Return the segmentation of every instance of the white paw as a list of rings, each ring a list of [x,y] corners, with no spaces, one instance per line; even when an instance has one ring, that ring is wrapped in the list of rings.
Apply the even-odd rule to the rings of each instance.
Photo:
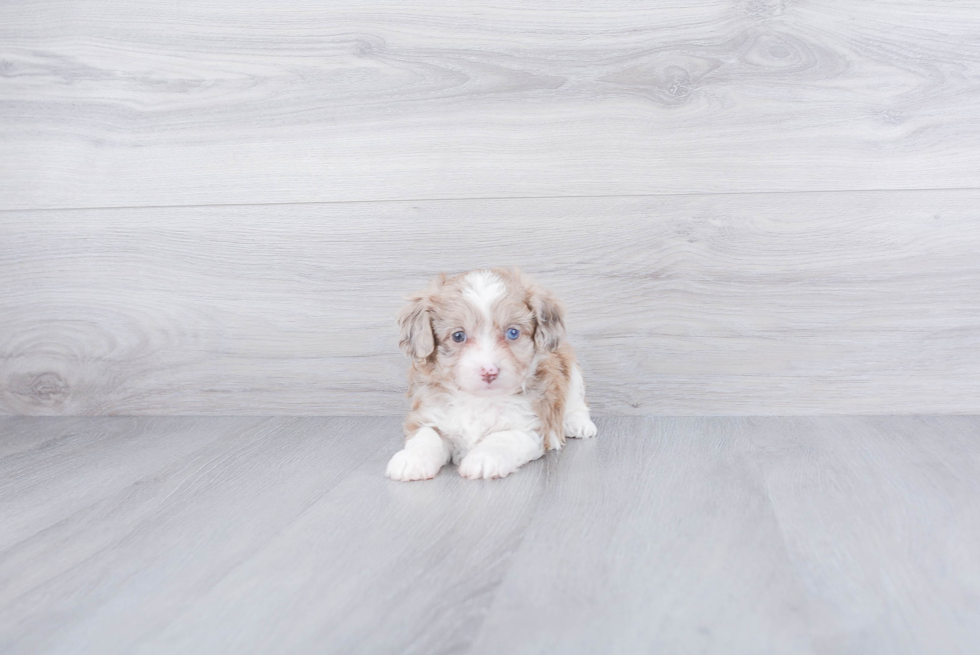
[[[386,469],[386,476],[392,480],[403,481],[425,480],[434,478],[441,466],[434,460],[406,450],[400,450],[390,460]]]
[[[591,438],[597,435],[597,428],[590,419],[588,413],[584,412],[578,412],[565,417],[564,428],[566,436],[574,438]]]
[[[470,479],[485,479],[502,478],[514,472],[517,468],[509,458],[504,458],[491,452],[474,450],[464,457],[458,468],[459,476]]]

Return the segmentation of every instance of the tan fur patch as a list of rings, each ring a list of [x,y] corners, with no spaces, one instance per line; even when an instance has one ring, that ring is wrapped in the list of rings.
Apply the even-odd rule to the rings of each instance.
[[[549,450],[552,439],[563,445],[565,441],[564,428],[564,411],[572,367],[574,363],[574,354],[569,344],[562,344],[541,361],[531,381],[527,387],[527,392],[533,399],[535,410],[541,421],[545,450]]]

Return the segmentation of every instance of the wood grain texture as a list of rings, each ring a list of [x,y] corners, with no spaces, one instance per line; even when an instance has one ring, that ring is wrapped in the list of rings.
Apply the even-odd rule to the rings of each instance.
[[[191,602],[269,544],[382,445],[398,436],[397,421],[361,418],[356,424],[340,419],[180,418],[75,420],[69,435],[129,432],[130,439],[114,442],[108,458],[126,461],[125,475],[115,475],[111,486],[102,482],[108,475],[101,441],[95,441],[90,452],[71,453],[43,446],[0,460],[2,522],[24,526],[15,538],[5,531],[0,557],[0,652],[134,652],[134,644],[173,622]],[[64,426],[35,422],[36,432],[58,441],[66,439]],[[43,490],[61,512],[57,517],[39,511],[36,488]],[[0,442],[13,441],[0,424]],[[165,448],[170,451],[165,458],[155,451]]]
[[[975,417],[766,418],[744,419],[621,419],[603,424],[602,439],[575,445],[563,454],[548,492],[470,651],[474,653],[585,653],[680,652],[715,653],[973,653],[980,642],[980,555],[972,545],[980,533],[980,421]]]
[[[399,419],[312,419],[266,420],[259,429],[219,439],[171,463],[158,462],[153,471],[53,526],[37,519],[34,536],[0,552],[0,648],[6,652],[92,653],[213,652],[447,652],[471,638],[535,509],[553,459],[535,463],[501,485],[482,485],[447,474],[424,486],[386,481],[383,466],[402,441]],[[8,517],[35,519],[29,499],[8,508]],[[157,421],[155,438],[166,442],[173,435]],[[10,481],[11,490],[34,482],[28,475]],[[180,426],[203,425],[200,419],[181,419]],[[386,631],[377,629],[379,616],[385,616]],[[233,419],[209,419],[231,427]],[[136,456],[134,471],[145,460]],[[82,476],[94,467],[81,466]]]
[[[822,617],[827,629],[815,634],[815,642],[824,652],[939,653],[972,653],[980,642],[980,557],[974,545],[980,532],[980,424],[975,417],[880,417],[860,420],[829,418],[816,422],[803,419],[753,419],[748,430],[757,446],[758,463],[765,477],[767,491],[780,524],[786,551],[807,591],[815,614]]]
[[[0,520],[22,526],[19,540],[0,545],[0,652],[9,653],[328,653],[762,653],[973,653],[980,633],[980,417],[623,418],[598,420],[599,436],[531,463],[507,480],[470,483],[448,466],[431,483],[394,483],[383,478],[384,463],[401,441],[398,418],[0,418],[0,494]],[[91,435],[100,456],[82,456],[65,449],[74,435]],[[106,486],[105,461],[128,462]],[[36,508],[60,505],[69,511],[59,516]],[[11,449],[10,441],[35,444]]]
[[[71,422],[72,429],[65,429],[60,421],[38,431],[54,436],[20,452],[7,455],[0,464],[0,499],[5,509],[15,505],[30,508],[29,512],[4,516],[1,522],[4,527],[0,539],[0,549],[6,549],[21,542],[36,530],[38,525],[54,525],[107,496],[129,488],[139,480],[172,460],[206,446],[209,440],[221,437],[221,430],[228,430],[237,437],[246,429],[259,423],[260,419],[236,419],[232,421],[195,421],[191,430],[180,430],[181,421],[177,419],[152,421],[121,418],[97,423]],[[4,437],[5,442],[20,440],[15,432]],[[168,438],[160,439],[161,432]]]
[[[444,198],[975,187],[980,176],[980,42],[980,12],[975,1],[892,0],[868,4],[835,1],[717,0],[684,3],[570,2],[540,8],[515,0],[477,7],[449,0],[371,2],[164,2],[48,0],[0,6],[0,209]]]
[[[404,411],[405,363],[398,350],[394,316],[404,298],[438,272],[492,265],[522,265],[567,303],[569,332],[583,363],[591,406],[600,414],[972,413],[980,407],[980,190],[471,201],[31,212],[6,212],[0,232],[0,412],[11,414],[397,414]]]
[[[166,653],[233,649],[240,652],[425,653],[458,653],[470,643],[537,508],[557,458],[538,459],[501,485],[473,483],[449,468],[428,484],[397,483],[384,479],[383,472],[389,457],[401,447],[400,419],[388,420],[387,444],[321,501],[311,507],[266,548],[183,608],[177,617],[140,647],[138,653]],[[248,626],[239,619],[244,607],[248,607]]]
[[[734,419],[621,419],[605,421],[596,440],[573,444],[562,456],[552,484],[470,651],[476,653],[811,653],[806,635],[812,623],[804,588],[793,573],[767,493],[742,422]]]

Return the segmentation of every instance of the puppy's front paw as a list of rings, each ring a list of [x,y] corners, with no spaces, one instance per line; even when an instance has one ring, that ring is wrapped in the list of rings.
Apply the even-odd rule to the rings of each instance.
[[[514,472],[517,468],[512,462],[491,452],[475,450],[465,456],[459,466],[459,476],[470,479],[485,479],[502,478]]]
[[[591,438],[597,435],[597,429],[587,413],[581,412],[566,416],[564,424],[565,435],[574,438]]]
[[[433,460],[407,450],[400,450],[390,460],[386,469],[386,476],[392,480],[403,481],[425,480],[434,478],[441,466]]]

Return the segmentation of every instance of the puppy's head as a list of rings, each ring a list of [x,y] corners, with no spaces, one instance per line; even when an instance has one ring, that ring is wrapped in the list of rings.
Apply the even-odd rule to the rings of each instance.
[[[399,316],[402,350],[421,363],[429,363],[434,378],[474,394],[489,395],[514,393],[520,389],[528,375],[537,355],[555,350],[563,341],[565,332],[563,310],[559,302],[547,292],[536,286],[518,270],[495,269],[474,271],[451,277],[441,276],[425,291],[411,297]]]

